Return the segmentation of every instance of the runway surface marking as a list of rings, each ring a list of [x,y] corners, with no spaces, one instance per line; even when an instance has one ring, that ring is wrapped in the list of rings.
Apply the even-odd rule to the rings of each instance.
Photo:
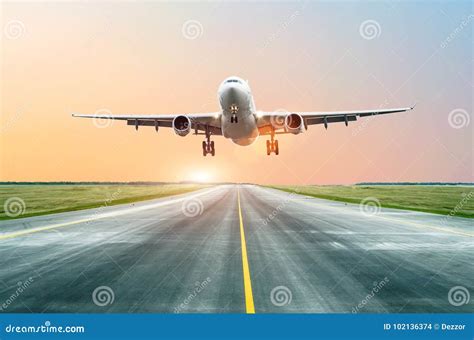
[[[110,217],[114,217],[136,212],[155,208],[175,203],[182,201],[188,200],[192,197],[196,197],[204,195],[219,189],[219,187],[217,187],[203,192],[190,195],[180,198],[168,200],[163,202],[159,202],[154,204],[131,208],[109,213],[96,214],[96,216],[90,217],[68,222],[55,224],[23,230],[15,232],[7,233],[0,236],[0,240],[10,239],[39,232],[58,228],[102,219]],[[21,220],[18,222],[22,222]]]
[[[243,276],[244,282],[244,286],[246,309],[246,313],[251,314],[255,314],[255,309],[254,305],[252,287],[250,273],[248,261],[247,250],[244,229],[243,221],[242,216],[240,198],[240,191],[238,187],[238,204],[240,227],[241,242],[242,254]]]
[[[372,217],[397,223],[405,224],[411,226],[418,227],[416,228],[430,229],[443,232],[459,235],[470,237],[474,237],[474,234],[472,233],[449,229],[441,227],[431,225],[427,225],[400,219],[383,216],[377,215],[370,216]],[[333,207],[326,206],[324,209],[336,211],[336,214],[341,215],[354,215],[354,212],[347,212],[341,211],[340,207]],[[304,204],[308,205],[313,206],[313,202],[310,200],[295,199],[300,201]],[[307,196],[317,200],[320,198],[315,198],[311,196]],[[405,210],[401,209],[399,210],[402,212]]]
[[[424,228],[431,229],[448,233],[454,234],[471,237],[474,237],[474,234],[467,232],[463,232],[444,228],[430,225],[426,225],[420,224],[414,222],[406,221],[401,221],[397,219],[389,218],[390,217],[377,216],[380,218],[391,221],[395,222],[402,223],[413,226],[419,228]]]

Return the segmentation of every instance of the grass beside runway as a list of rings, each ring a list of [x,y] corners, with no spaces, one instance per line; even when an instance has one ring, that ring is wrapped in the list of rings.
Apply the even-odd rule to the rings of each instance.
[[[304,195],[331,200],[359,204],[365,199],[372,198],[376,198],[382,207],[417,211],[461,217],[474,218],[474,186],[454,186],[422,185],[358,185],[354,186],[267,186],[269,187],[289,192],[295,192]]]
[[[65,185],[45,184],[30,184],[26,185],[0,185],[0,220],[29,217],[71,211],[110,206],[147,200],[185,193],[208,187],[211,185],[189,184],[138,185],[116,184],[69,184]]]

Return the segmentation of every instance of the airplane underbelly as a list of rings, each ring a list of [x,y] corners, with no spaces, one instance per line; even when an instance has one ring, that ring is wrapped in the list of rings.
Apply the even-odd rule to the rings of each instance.
[[[232,139],[235,144],[242,145],[250,145],[258,136],[258,130],[254,116],[249,113],[246,115],[240,115],[240,116],[237,122],[231,122],[231,116],[224,115],[222,124],[222,128],[223,136],[226,138]]]

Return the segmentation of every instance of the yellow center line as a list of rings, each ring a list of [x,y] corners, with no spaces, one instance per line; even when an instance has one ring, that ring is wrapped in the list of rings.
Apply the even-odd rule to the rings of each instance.
[[[241,244],[242,254],[243,275],[244,283],[244,287],[246,310],[246,314],[254,314],[255,310],[253,298],[252,287],[249,266],[248,260],[246,243],[242,215],[240,199],[240,191],[238,187],[238,206],[240,225]]]

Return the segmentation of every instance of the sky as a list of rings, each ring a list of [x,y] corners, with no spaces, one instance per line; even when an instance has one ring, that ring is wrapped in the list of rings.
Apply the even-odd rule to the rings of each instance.
[[[471,2],[388,2],[254,2],[248,3],[226,2],[59,2],[1,3],[1,52],[0,181],[176,181],[200,179],[267,184],[346,184],[362,182],[432,181],[451,182],[473,182],[473,36],[474,13]],[[217,88],[222,79],[232,75],[248,79],[258,110],[317,111],[371,109],[417,105],[414,111],[359,120],[348,125],[332,123],[326,131],[322,125],[311,126],[304,134],[279,136],[280,156],[267,156],[264,135],[249,147],[242,147],[215,135],[216,157],[202,157],[201,148],[202,136],[178,137],[171,129],[135,128],[117,120],[104,127],[97,127],[92,120],[72,118],[70,113],[157,114],[212,112],[218,111]]]

